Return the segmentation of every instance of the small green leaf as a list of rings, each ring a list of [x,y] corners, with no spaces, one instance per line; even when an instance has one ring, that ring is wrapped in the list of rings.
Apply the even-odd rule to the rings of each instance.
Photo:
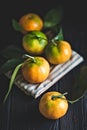
[[[14,30],[22,32],[20,31],[23,31],[23,29],[19,23],[14,19],[12,21],[12,25],[14,29]]]
[[[18,72],[18,71],[22,65],[23,64],[18,64],[20,65],[17,65],[13,72],[12,76],[11,77],[9,85],[9,88],[6,94],[4,100],[4,104],[11,90],[16,76]]]
[[[58,23],[59,25],[61,21],[63,16],[63,11],[61,6],[56,7],[58,8],[54,8],[47,13],[44,19],[44,28],[48,28],[56,26]]]
[[[23,59],[21,58],[16,58],[14,59],[10,59],[5,62],[0,68],[0,74],[4,73],[2,74],[4,74],[8,71],[12,69],[18,65],[19,64],[23,62]]]
[[[14,45],[11,45],[9,46],[3,50],[2,49],[1,54],[4,58],[9,59],[14,58],[18,58],[19,57],[20,58],[25,52],[22,48]]]
[[[62,28],[61,27],[58,33],[52,40],[56,41],[60,40],[64,40]]]

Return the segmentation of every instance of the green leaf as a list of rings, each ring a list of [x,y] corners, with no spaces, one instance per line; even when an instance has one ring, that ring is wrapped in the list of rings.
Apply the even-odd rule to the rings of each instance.
[[[9,59],[14,58],[18,58],[19,57],[20,58],[24,53],[25,55],[25,51],[20,47],[13,45],[11,45],[9,46],[3,50],[1,51],[1,55],[5,58]]]
[[[73,86],[72,91],[72,97],[69,97],[69,98],[71,101],[71,103],[77,102],[79,100],[87,93],[87,66],[85,65],[83,65],[80,69],[80,73],[77,75],[76,82]]]
[[[10,59],[5,62],[0,68],[0,74],[4,73],[2,74],[4,74],[8,71],[12,69],[18,65],[18,64],[23,63],[23,59],[21,58],[16,58],[14,59]]]
[[[12,21],[12,25],[14,29],[14,30],[22,32],[20,31],[23,31],[23,29],[19,23],[14,19]]]
[[[13,72],[12,76],[11,77],[9,85],[9,88],[6,94],[4,100],[4,104],[11,90],[16,76],[18,72],[18,71],[22,65],[23,64],[18,64],[20,65],[17,65]]]
[[[53,8],[52,10],[48,11],[48,12],[45,17],[44,20],[44,28],[48,28],[56,26],[58,23],[59,25],[61,21],[63,16],[63,11],[61,6],[56,7],[58,8]]]
[[[64,40],[62,28],[61,27],[58,33],[52,40],[56,41],[60,40]]]

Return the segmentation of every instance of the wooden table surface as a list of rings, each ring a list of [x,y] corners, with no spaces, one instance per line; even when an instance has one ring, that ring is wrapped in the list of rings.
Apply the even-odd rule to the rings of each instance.
[[[87,130],[87,94],[81,99],[77,102],[73,104],[69,104],[69,108],[68,111],[65,116],[59,119],[55,120],[49,120],[45,118],[39,113],[38,106],[39,101],[42,95],[36,99],[30,96],[28,96],[16,86],[14,85],[10,94],[5,104],[3,106],[2,102],[8,86],[9,80],[3,75],[1,76],[0,77],[0,130]],[[84,59],[84,63],[87,63],[87,27],[84,15],[85,11],[81,12],[83,13],[82,15],[80,10],[81,18],[84,20],[79,21],[80,19],[80,15],[76,12],[77,14],[74,16],[75,11],[71,11],[72,16],[68,14],[67,14],[69,10],[65,8],[65,6],[64,5],[65,13],[66,17],[65,18],[62,25],[63,29],[64,39],[70,42],[72,46],[72,49],[79,53]],[[35,4],[34,2],[34,7],[32,3],[35,1],[29,3],[29,1],[25,1],[28,3],[24,4],[24,0],[23,3],[18,2],[14,3],[11,2],[12,6],[14,4],[13,10],[10,4],[10,10],[7,6],[7,13],[5,19],[3,15],[2,20],[2,24],[3,23],[1,28],[3,31],[2,30],[2,35],[0,39],[1,45],[0,44],[0,49],[4,48],[4,44],[8,45],[14,41],[16,40],[14,39],[20,38],[20,35],[11,28],[11,24],[9,24],[9,21],[14,17],[22,15],[23,11],[26,12],[28,11],[28,4],[30,4],[29,6],[29,10],[33,10],[37,12],[40,12],[40,14],[44,14],[47,10],[49,8],[55,7],[53,6],[51,1],[51,6],[50,3],[47,9],[47,7],[43,8],[44,12],[40,10],[42,9],[41,8],[40,4],[42,7],[46,5],[46,1],[44,5],[44,2],[43,2],[39,4],[40,8],[35,8]],[[46,91],[50,91],[54,90],[62,92],[68,91],[70,95],[72,92],[72,88],[75,81],[74,80],[75,75],[76,77],[77,71],[80,67],[81,67],[82,63],[72,70],[61,79],[49,89]],[[13,12],[13,14],[10,14],[11,9]],[[1,5],[4,5],[3,1]],[[56,6],[57,1],[54,5]],[[85,4],[84,4],[83,9],[84,11],[84,8]],[[6,20],[7,18],[7,23],[4,19]],[[38,7],[37,3],[36,7]],[[65,2],[62,3],[65,4]],[[6,36],[5,37],[5,38],[2,37]],[[17,13],[14,12],[16,11]],[[75,20],[76,17],[76,22]]]

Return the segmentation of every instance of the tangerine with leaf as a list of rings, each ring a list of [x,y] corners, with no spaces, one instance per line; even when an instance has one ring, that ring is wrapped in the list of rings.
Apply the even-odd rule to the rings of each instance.
[[[65,96],[63,96],[67,93],[63,94],[62,93],[55,91],[49,91],[51,92],[47,92],[44,94],[42,96],[39,103],[39,110],[41,114],[42,115],[46,118],[51,119],[58,119],[62,117],[67,113],[69,105],[68,107],[68,101],[67,101]]]
[[[22,74],[25,80],[29,82],[30,83],[40,83],[47,79],[48,75],[49,77],[50,70],[50,66],[47,60],[44,58],[40,56],[35,56],[33,57],[28,55],[29,58],[26,60],[24,62],[22,66]]]

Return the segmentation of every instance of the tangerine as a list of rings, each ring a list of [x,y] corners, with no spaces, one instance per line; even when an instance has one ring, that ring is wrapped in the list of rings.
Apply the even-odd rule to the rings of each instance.
[[[68,107],[68,100],[67,102],[66,97],[59,92],[55,91],[49,91],[51,92],[47,92],[44,94],[43,95],[40,100],[39,105],[39,110],[42,115],[46,118],[51,119],[58,119],[62,117],[67,113]]]
[[[22,42],[23,48],[29,53],[35,55],[39,55],[43,53],[45,48],[48,43],[48,40],[46,35],[44,35],[46,34],[40,31],[32,31],[30,32],[25,35],[24,36]]]
[[[66,62],[71,58],[72,52],[71,46],[69,42],[61,40],[61,41],[52,42],[49,44],[47,46],[45,50],[45,56],[48,61],[52,64],[61,64]]]
[[[29,59],[25,60],[22,66],[22,74],[25,80],[31,83],[40,83],[44,81],[48,76],[50,71],[50,66],[48,62],[45,58],[38,56],[37,57],[27,58]]]
[[[38,15],[34,13],[29,13],[24,15],[19,19],[19,23],[24,30],[24,31],[28,31],[27,32],[29,31],[38,30],[40,31],[43,27],[43,22],[42,18]]]

